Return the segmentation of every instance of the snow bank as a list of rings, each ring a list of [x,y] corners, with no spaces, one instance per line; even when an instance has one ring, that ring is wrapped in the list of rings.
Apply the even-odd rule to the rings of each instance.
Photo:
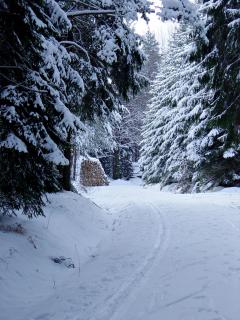
[[[110,216],[95,204],[79,195],[69,192],[65,192],[49,196],[50,202],[45,209],[45,218],[42,217],[37,219],[29,220],[22,216],[12,218],[6,217],[0,219],[0,229],[6,229],[21,224],[22,228],[16,228],[20,233],[0,231],[0,239],[1,243],[0,252],[0,301],[1,319],[8,320],[24,319],[29,310],[41,301],[54,294],[55,289],[64,286],[71,276],[77,279],[81,276],[81,268],[87,261],[93,257],[98,245],[103,238],[108,235],[108,227],[110,223]],[[54,263],[51,258],[63,257],[70,258],[74,264],[75,268],[68,268],[66,265]]]
[[[223,188],[221,191],[220,189],[220,192],[225,193],[240,193],[240,187],[231,187],[227,188]]]

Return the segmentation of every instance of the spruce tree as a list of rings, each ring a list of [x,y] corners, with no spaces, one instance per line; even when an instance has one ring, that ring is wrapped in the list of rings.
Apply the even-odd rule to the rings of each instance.
[[[116,142],[116,148],[118,152],[115,151],[107,157],[101,160],[104,168],[107,174],[110,174],[110,177],[118,179],[123,178],[128,179],[132,177],[133,171],[133,162],[139,161],[139,156],[141,136],[141,130],[143,122],[143,115],[151,96],[148,85],[147,87],[142,89],[139,93],[129,99],[129,102],[125,103],[127,109],[124,113],[124,107],[122,114],[122,122],[114,129],[114,135]],[[145,58],[144,64],[140,73],[145,77],[149,84],[155,77],[160,56],[159,45],[155,38],[154,34],[148,31],[142,40],[142,47]],[[112,170],[108,169],[112,166]],[[118,164],[114,165],[116,161]]]
[[[120,138],[119,131],[123,131],[120,118],[125,119],[124,110],[122,103],[141,90],[146,84],[146,79],[142,76],[140,71],[144,60],[144,56],[140,48],[141,40],[139,36],[134,33],[130,26],[132,22],[137,18],[136,12],[144,12],[147,8],[147,2],[140,2],[136,0],[126,1],[114,1],[108,2],[100,0],[92,0],[86,3],[73,1],[62,1],[67,11],[69,6],[73,11],[90,10],[95,7],[100,9],[115,10],[117,15],[76,16],[72,20],[73,30],[63,42],[68,49],[75,44],[75,48],[81,56],[83,67],[83,77],[86,89],[81,106],[81,119],[87,128],[87,136],[79,142],[79,146],[80,150],[102,159],[102,163],[107,172],[114,171],[108,169],[111,161],[113,166],[113,159],[117,159],[117,154],[113,150],[115,146],[121,149],[122,141],[127,139],[124,137]],[[127,156],[120,156],[120,154],[126,155],[128,152],[125,147],[123,153],[119,150],[119,156],[122,160],[118,159],[119,163],[130,157],[131,150],[128,146],[129,153]],[[111,153],[109,161],[103,157],[104,153]],[[115,176],[122,177],[121,169]],[[124,144],[126,147],[126,140]]]
[[[203,70],[200,64],[189,61],[193,49],[192,30],[183,23],[173,36],[168,48],[162,56],[157,77],[152,86],[152,93],[153,97],[146,115],[146,119],[144,127],[141,155],[141,163],[144,171],[143,178],[148,183],[159,183],[163,186],[173,183],[176,183],[181,191],[188,191],[193,188],[192,181],[198,168],[198,137],[199,125],[196,119],[201,119],[205,121],[205,112],[203,103],[208,97],[205,93],[200,80],[202,76]]]
[[[206,20],[203,30],[200,30],[197,40],[197,48],[193,55],[193,59],[201,63],[206,70],[202,79],[206,92],[211,93],[212,98],[205,102],[205,112],[208,116],[202,128],[200,136],[202,141],[199,147],[198,153],[201,160],[199,164],[199,171],[196,177],[196,182],[200,187],[205,185],[209,188],[215,185],[232,186],[238,183],[240,178],[240,140],[239,129],[240,121],[239,112],[240,98],[239,94],[240,90],[240,79],[239,81],[240,67],[239,53],[240,45],[240,4],[238,0],[222,1],[206,1],[203,10]]]
[[[27,0],[5,0],[0,3],[0,20],[1,65],[0,70],[1,92],[0,136],[1,158],[1,186],[0,193],[2,214],[11,214],[21,210],[30,217],[42,213],[43,198],[47,191],[55,191],[61,188],[70,189],[70,180],[73,145],[77,139],[81,151],[97,153],[113,144],[111,127],[120,117],[121,108],[120,97],[127,99],[129,92],[137,92],[146,82],[139,73],[143,61],[143,57],[139,48],[140,40],[127,25],[136,18],[138,12],[144,13],[148,7],[147,1],[116,1],[110,2],[94,0],[88,3],[71,1],[68,2],[72,9],[86,9],[86,6],[114,9],[115,15],[84,15],[79,18],[72,17],[71,23],[66,12],[69,8],[66,1],[42,0],[31,1]]]
[[[145,55],[145,62],[142,69],[141,73],[145,76],[148,82],[148,86],[142,90],[139,94],[130,99],[126,106],[130,112],[129,111],[129,116],[125,118],[125,123],[122,125],[128,127],[128,137],[130,137],[133,148],[133,156],[135,161],[139,161],[140,150],[141,134],[143,122],[143,115],[147,108],[148,103],[151,98],[151,94],[149,88],[151,82],[155,79],[160,58],[160,50],[159,45],[156,39],[154,34],[148,31],[143,38],[143,44],[142,48]]]
[[[133,32],[130,26],[133,21],[137,18],[137,12],[143,12],[147,10],[147,1],[127,0],[120,1],[116,0],[112,1],[92,0],[87,2],[75,1],[62,1],[65,10],[71,9],[73,11],[90,10],[94,8],[105,10],[116,10],[116,15],[86,15],[73,17],[71,20],[73,28],[66,39],[62,42],[67,48],[71,48],[75,45],[76,52],[81,56],[82,64],[81,70],[86,90],[80,108],[80,116],[82,121],[88,126],[90,138],[88,147],[90,152],[95,152],[98,147],[101,151],[114,144],[109,127],[116,126],[119,121],[119,115],[122,111],[122,101],[130,99],[128,97],[138,92],[146,85],[146,81],[140,72],[144,59],[144,57],[140,48],[141,40],[139,36]],[[99,136],[101,136],[101,140],[98,144]]]
[[[21,0],[1,1],[1,12],[0,16],[1,22],[0,38],[1,46],[0,52],[1,60],[0,75],[1,87],[0,102],[1,106],[0,115],[1,129],[0,133],[1,161],[1,186],[0,193],[2,214],[12,214],[19,210],[30,217],[42,214],[43,196],[48,191],[55,191],[59,189],[58,165],[67,165],[68,161],[64,155],[64,150],[70,131],[74,132],[82,126],[78,118],[73,115],[72,111],[80,104],[84,88],[82,78],[75,68],[79,66],[79,60],[77,56],[68,52],[59,42],[58,37],[70,30],[71,25],[64,12],[54,0],[50,1],[40,0],[33,1]]]
[[[161,57],[161,61],[159,64],[159,70],[156,79],[152,85],[152,98],[146,116],[144,127],[141,155],[141,163],[144,172],[143,177],[146,182],[151,183],[161,182],[163,186],[168,183],[177,182],[185,156],[182,145],[184,133],[184,124],[186,120],[185,116],[187,116],[183,107],[188,89],[185,82],[189,79],[183,71],[183,66],[186,67],[186,59],[184,55],[187,51],[189,32],[185,31],[181,28],[173,37],[168,49]]]
[[[205,3],[199,16],[203,19],[194,24],[195,30],[192,34],[193,47],[186,61],[177,58],[176,51],[173,47],[165,60],[170,65],[160,70],[160,77],[154,86],[153,91],[155,96],[152,101],[152,110],[155,108],[155,121],[152,111],[148,111],[148,119],[145,127],[142,156],[145,171],[144,177],[147,182],[160,182],[164,185],[175,181],[182,191],[204,191],[217,185],[230,186],[236,185],[239,181],[240,176],[239,165],[240,158],[239,153],[239,72],[240,68],[239,55],[239,24],[240,10],[238,1],[204,1]],[[172,61],[183,61],[178,66]],[[184,47],[178,51],[184,51]],[[173,78],[174,83],[170,83]]]

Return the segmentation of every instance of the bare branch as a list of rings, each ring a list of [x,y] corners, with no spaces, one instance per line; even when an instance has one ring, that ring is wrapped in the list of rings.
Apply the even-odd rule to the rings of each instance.
[[[5,10],[0,10],[0,15],[16,16],[20,16],[19,15],[18,13],[9,12]]]
[[[1,66],[0,64],[0,69],[21,69],[21,67],[15,66]]]

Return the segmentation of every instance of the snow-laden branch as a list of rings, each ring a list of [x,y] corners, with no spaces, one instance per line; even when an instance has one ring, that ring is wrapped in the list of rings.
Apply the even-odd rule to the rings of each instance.
[[[105,15],[112,14],[123,13],[120,11],[118,11],[110,9],[109,10],[105,9],[99,9],[95,10],[89,9],[91,10],[81,10],[71,11],[67,12],[67,15],[69,18],[74,17],[86,15]],[[155,10],[150,10],[149,13],[155,13]]]
[[[28,86],[26,86],[24,85],[25,81],[20,83],[11,79],[5,75],[1,73],[0,72],[0,77],[1,77],[15,84],[15,87],[21,87],[28,91],[30,91],[40,93],[48,93],[48,91],[44,90],[40,90],[31,88]]]
[[[69,17],[73,17],[85,15],[94,15],[111,14],[115,14],[116,12],[116,10],[104,10],[106,9],[93,10],[89,9],[91,10],[79,10],[67,12],[67,16]]]
[[[83,52],[86,56],[88,60],[89,62],[90,60],[90,58],[87,51],[81,46],[75,42],[73,41],[61,41],[60,44],[74,46],[76,47]]]
[[[185,19],[193,22],[198,21],[199,17],[197,7],[198,9],[198,5],[197,3],[190,0],[162,0],[162,6],[160,16],[166,20],[172,19],[177,20],[181,19]]]

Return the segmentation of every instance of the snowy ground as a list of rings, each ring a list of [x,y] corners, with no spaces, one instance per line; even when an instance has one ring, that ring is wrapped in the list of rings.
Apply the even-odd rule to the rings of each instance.
[[[25,320],[36,319],[40,320],[55,319],[54,314],[49,312],[52,303],[58,302],[57,310],[61,308],[62,300],[70,304],[70,296],[62,296],[66,290],[72,286],[73,291],[81,286],[81,270],[95,255],[98,251],[97,247],[105,237],[109,238],[111,221],[111,217],[94,204],[80,196],[69,192],[49,196],[50,203],[45,210],[46,218],[28,220],[21,216],[17,218],[0,218],[0,230],[5,226],[21,224],[24,230],[23,234],[12,232],[0,232],[0,320]],[[58,258],[62,256],[71,258],[76,268],[68,268],[63,264],[55,264],[50,258]],[[67,319],[63,310],[58,320]]]
[[[53,212],[51,219],[55,219],[59,209],[62,220],[56,217],[57,226],[50,220],[47,230],[37,229],[37,222],[26,222],[25,226],[31,234],[37,234],[36,241],[40,249],[30,249],[25,237],[0,233],[1,242],[6,240],[6,248],[0,250],[5,253],[4,259],[8,265],[0,261],[1,274],[0,283],[0,301],[1,319],[6,320],[183,320],[240,320],[240,197],[239,188],[213,193],[190,195],[182,195],[158,191],[157,187],[143,188],[136,179],[132,182],[116,182],[110,186],[90,189],[88,195],[104,211],[79,197],[70,193],[64,194],[71,203],[71,208],[65,213],[66,202],[63,198],[60,207],[56,197],[54,204],[48,210]],[[46,256],[52,251],[71,255],[77,267],[71,270],[52,263]],[[11,255],[9,249],[15,247],[18,251]],[[89,240],[92,244],[91,249],[87,250]],[[48,219],[39,221],[44,226]],[[38,272],[34,270],[39,262]],[[44,241],[43,236],[52,241]],[[74,216],[74,224],[70,219]]]

